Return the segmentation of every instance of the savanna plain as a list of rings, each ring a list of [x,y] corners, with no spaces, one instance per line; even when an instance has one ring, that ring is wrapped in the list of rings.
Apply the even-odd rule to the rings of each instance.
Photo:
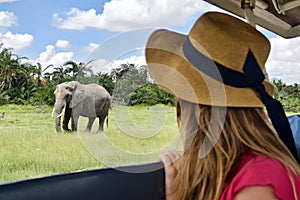
[[[126,165],[156,162],[160,153],[169,149],[180,148],[180,144],[178,141],[178,130],[176,122],[176,117],[175,108],[163,105],[149,106],[135,106],[129,107],[125,106],[113,105],[109,113],[108,128],[105,124],[104,132],[98,133],[96,131],[98,127],[98,119],[96,119],[93,128],[91,132],[84,132],[85,126],[87,122],[86,118],[81,117],[79,121],[79,127],[77,132],[65,132],[57,133],[55,130],[55,117],[51,116],[52,108],[47,106],[28,106],[6,105],[0,107],[0,112],[5,112],[5,117],[0,122],[0,183],[10,182],[20,180],[73,172],[77,171]]]

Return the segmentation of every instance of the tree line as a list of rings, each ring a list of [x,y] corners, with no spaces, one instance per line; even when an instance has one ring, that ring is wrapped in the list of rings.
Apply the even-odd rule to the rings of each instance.
[[[174,105],[175,101],[175,97],[167,93],[154,84],[147,73],[146,66],[140,66],[130,63],[122,64],[118,67],[106,73],[101,72],[94,74],[91,61],[86,63],[82,62],[67,61],[61,66],[55,66],[51,65],[42,67],[40,63],[34,65],[26,61],[27,57],[21,57],[13,53],[11,49],[5,48],[0,43],[0,105],[11,104],[25,105],[29,104],[34,105],[54,105],[55,99],[53,93],[57,84],[67,81],[71,81],[76,80],[83,84],[92,83],[97,83],[105,88],[112,95],[115,102],[121,104],[128,105],[145,104],[149,105],[162,104]],[[275,87],[275,93],[274,97],[281,102],[286,112],[300,112],[300,84],[288,85],[279,80],[273,80],[272,82]],[[52,72],[46,72],[47,70]]]
[[[83,84],[96,83],[103,86],[113,97],[114,101],[120,104],[129,105],[143,104],[154,105],[159,103],[173,105],[175,101],[174,97],[160,89],[157,85],[152,83],[145,66],[140,66],[130,63],[122,64],[109,72],[101,72],[94,74],[92,62],[90,61],[86,63],[82,62],[67,61],[61,66],[55,66],[51,65],[43,67],[39,62],[35,65],[26,61],[27,57],[21,57],[13,53],[11,48],[5,48],[0,43],[0,105],[10,104],[27,105],[54,105],[55,100],[54,93],[57,84],[68,81],[78,81]]]

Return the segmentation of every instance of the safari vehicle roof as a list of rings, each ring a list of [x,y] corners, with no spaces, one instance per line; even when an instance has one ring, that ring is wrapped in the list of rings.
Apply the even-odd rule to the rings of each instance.
[[[248,20],[254,20],[254,23],[271,31],[285,38],[291,38],[296,37],[300,35],[300,0],[205,0],[205,1]]]

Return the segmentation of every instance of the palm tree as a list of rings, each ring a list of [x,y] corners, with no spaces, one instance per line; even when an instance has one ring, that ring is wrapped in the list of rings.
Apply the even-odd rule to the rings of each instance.
[[[67,69],[63,69],[65,68],[61,66],[57,67],[55,67],[53,72],[51,73],[52,77],[52,80],[56,80],[60,81],[65,79],[70,76],[69,75],[68,73],[69,73]]]
[[[41,77],[43,77],[43,73],[48,69],[53,66],[52,64],[48,65],[45,69],[42,69],[41,63],[37,63],[37,65],[36,66],[29,64],[29,65],[31,68],[31,77],[33,80],[34,83],[35,81],[35,86],[44,86],[46,85],[46,81]]]
[[[69,65],[72,67],[68,67],[66,70],[67,73],[72,73],[71,75],[73,79],[76,79],[77,76],[85,77],[87,74],[91,74],[89,75],[91,76],[95,75],[93,73],[92,66],[87,66],[93,61],[86,62],[88,63],[81,62],[77,64],[76,62],[72,61],[68,61],[64,63],[63,66],[67,66]]]
[[[120,67],[116,68],[111,71],[111,75],[114,77],[115,81],[117,81],[124,77],[124,75],[129,73],[135,70],[137,66],[135,64],[131,64],[127,63],[128,64],[121,64]]]
[[[0,83],[2,86],[3,84],[5,89],[9,89],[11,88],[16,84],[18,85],[20,80],[24,77],[27,78],[29,75],[27,69],[27,68],[20,64],[21,59],[27,59],[24,57],[19,57],[19,56],[12,53],[11,49],[3,48],[3,44],[0,44],[0,50],[1,48],[0,55]]]
[[[68,66],[68,65],[72,66],[68,68],[66,70],[67,73],[72,73],[72,77],[76,77],[76,76],[79,71],[79,67],[77,63],[73,61],[68,61],[64,63],[63,66]]]
[[[79,65],[79,71],[77,75],[84,77],[89,76],[91,77],[94,76],[94,71],[93,73],[92,65],[88,66],[92,61],[87,62],[89,63],[84,63],[80,62]]]

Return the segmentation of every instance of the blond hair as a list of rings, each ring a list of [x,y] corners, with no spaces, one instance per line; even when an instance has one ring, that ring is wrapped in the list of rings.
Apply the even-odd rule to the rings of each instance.
[[[245,108],[215,107],[196,104],[181,100],[177,101],[177,117],[180,129],[184,138],[184,154],[178,161],[178,173],[175,180],[176,189],[175,196],[179,199],[197,199],[201,200],[206,199],[214,200],[219,198],[222,192],[235,175],[237,169],[235,168],[243,152],[251,150],[258,154],[269,156],[281,162],[287,169],[292,169],[299,177],[300,173],[299,166],[291,154],[275,133],[263,108]]]

